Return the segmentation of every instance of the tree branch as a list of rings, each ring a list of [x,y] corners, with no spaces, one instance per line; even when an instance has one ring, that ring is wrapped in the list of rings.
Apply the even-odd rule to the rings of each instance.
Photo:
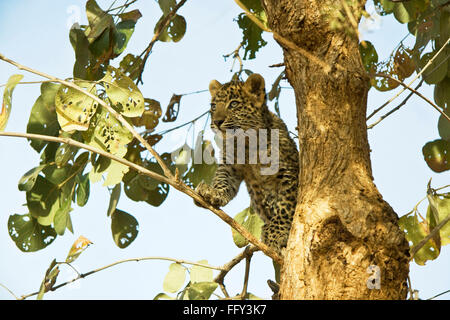
[[[421,93],[395,78],[389,75],[388,75],[381,73],[375,73],[374,76],[387,78],[392,80],[403,86],[404,88],[409,90],[420,97],[428,103],[450,122],[450,117],[446,114],[435,104],[427,98],[421,94]]]
[[[15,295],[10,289],[1,283],[0,282],[0,287],[2,287],[12,295],[16,300],[20,300],[20,298]]]
[[[260,249],[254,246],[247,246],[243,251],[229,262],[223,266],[221,272],[215,277],[214,281],[219,284],[220,287],[226,298],[230,298],[230,297],[225,287],[224,280],[225,277],[229,272],[235,266],[239,263],[244,259],[253,255],[253,253],[259,250]],[[247,280],[248,282],[248,278],[247,276]]]
[[[439,50],[428,62],[422,69],[407,85],[407,87],[410,87],[422,74],[432,63],[441,52],[443,51],[450,41],[450,36],[445,43]],[[381,110],[383,108],[398,97],[399,96],[406,90],[406,87],[405,87],[401,90],[380,107],[378,108],[367,117],[366,120],[368,120]],[[433,70],[434,71],[438,66]]]
[[[87,150],[101,155],[116,161],[154,179],[170,185],[176,189],[189,196],[205,208],[211,211],[223,221],[229,225],[239,233],[251,243],[282,266],[283,261],[281,257],[272,249],[255,237],[240,224],[222,210],[214,207],[203,199],[199,194],[179,180],[174,178],[167,178],[127,160],[106,152],[102,150],[82,143],[69,138],[64,138],[58,137],[24,133],[4,132],[0,132],[0,136],[18,137],[32,139],[38,139],[53,142],[58,142],[63,143]]]
[[[371,129],[387,117],[393,113],[397,111],[403,106],[405,105],[408,100],[412,97],[414,93],[412,91],[402,102],[393,109],[382,116],[376,121],[367,127],[367,129]],[[386,106],[389,102],[387,102],[373,112],[373,114],[377,113],[380,110]],[[414,89],[416,90],[419,88],[420,88],[424,81],[424,79],[422,79],[419,83]]]
[[[216,270],[223,270],[223,268],[200,263],[186,260],[166,257],[159,257],[158,256],[154,257],[132,258],[118,261],[96,269],[90,271],[85,273],[78,273],[77,277],[65,282],[51,288],[49,291],[55,291],[60,288],[96,273],[107,269],[120,264],[135,261],[135,262],[151,260],[156,260],[171,261],[180,264],[188,264]],[[24,300],[32,296],[39,294],[39,291],[25,295],[21,296],[22,297],[17,299]],[[66,264],[64,261],[57,264]]]
[[[22,65],[6,57],[0,53],[0,59],[17,67],[18,69],[27,71],[34,74],[41,76],[50,80],[54,82],[60,83],[66,86],[74,89],[84,94],[90,98],[94,100],[103,107],[111,114],[116,117],[123,126],[128,129],[137,140],[144,145],[145,148],[154,156],[158,163],[161,167],[166,177],[174,179],[174,177],[169,169],[165,163],[160,157],[159,155],[143,137],[138,134],[131,124],[126,121],[122,115],[115,110],[103,100],[71,82],[57,78],[53,76],[44,73],[30,68]]]

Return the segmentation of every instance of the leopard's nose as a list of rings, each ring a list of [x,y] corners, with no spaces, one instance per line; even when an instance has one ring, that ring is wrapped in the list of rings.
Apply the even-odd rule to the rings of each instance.
[[[223,124],[224,120],[215,120],[214,123],[218,129],[219,128],[221,128],[219,127]]]

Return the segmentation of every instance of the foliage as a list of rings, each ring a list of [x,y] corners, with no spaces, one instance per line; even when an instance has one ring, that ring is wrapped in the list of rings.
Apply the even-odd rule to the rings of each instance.
[[[415,36],[415,43],[412,48],[408,48],[401,42],[397,48],[393,51],[387,60],[379,62],[377,53],[373,45],[366,41],[360,45],[363,62],[368,71],[374,73],[383,73],[401,81],[411,76],[415,70],[418,73],[424,70],[422,76],[425,82],[434,86],[434,100],[444,113],[450,115],[448,107],[450,103],[450,64],[448,60],[450,53],[450,46],[448,42],[450,35],[450,8],[447,1],[441,0],[413,0],[405,2],[392,2],[388,0],[373,0],[380,15],[392,14],[399,23],[406,24],[409,34]],[[426,143],[423,148],[423,154],[426,162],[431,169],[436,172],[442,172],[450,169],[448,158],[450,138],[450,126],[447,119],[441,114],[438,123],[440,139]],[[372,78],[371,83],[374,88],[381,91],[391,90],[398,87],[399,83],[389,78]],[[436,54],[441,50],[440,54]]]
[[[69,138],[92,146],[119,157],[123,157],[154,172],[162,174],[162,170],[153,158],[148,158],[143,147],[113,114],[99,104],[95,97],[99,98],[120,114],[134,127],[144,127],[146,132],[143,136],[151,146],[161,141],[162,135],[152,133],[157,126],[162,115],[161,104],[156,100],[144,97],[134,82],[143,68],[141,57],[128,54],[120,61],[118,69],[110,64],[123,53],[132,36],[135,25],[142,16],[139,10],[115,13],[101,9],[95,0],[90,0],[86,2],[87,25],[73,25],[69,35],[76,59],[73,71],[73,83],[86,92],[81,92],[70,86],[46,82],[41,84],[41,94],[37,99],[31,111],[27,128],[27,133]],[[138,222],[135,217],[117,207],[122,184],[127,197],[135,201],[144,201],[153,206],[159,206],[166,200],[170,186],[140,174],[111,159],[88,152],[81,152],[78,148],[61,143],[31,140],[31,147],[41,155],[39,164],[22,176],[17,187],[25,193],[29,213],[25,215],[12,215],[9,220],[8,232],[21,251],[36,251],[44,248],[53,242],[58,235],[63,235],[66,229],[73,233],[73,227],[70,215],[74,205],[85,206],[89,199],[91,184],[103,180],[103,185],[112,188],[110,203],[107,214],[111,219],[111,229],[113,240],[118,247],[124,248],[131,244],[138,235]],[[186,176],[181,177],[193,187],[203,179],[210,180],[215,170],[215,164],[206,164],[201,161],[196,163],[184,162]],[[185,32],[186,22],[180,15],[174,15],[168,27],[162,31],[159,41],[180,41]],[[0,118],[3,130],[11,109],[11,96],[14,88],[21,79],[22,75],[14,75],[9,79],[4,92],[3,106]],[[169,104],[163,121],[175,121],[180,110],[181,95],[174,95]],[[163,13],[161,20],[173,10],[176,4],[175,0],[160,0],[159,4]],[[161,156],[169,167],[175,171],[175,165],[172,161],[171,154],[167,152]],[[204,148],[211,144],[201,138],[197,144],[200,151],[191,151],[202,153]]]
[[[426,237],[431,233],[435,233],[420,249],[416,251],[413,257],[415,262],[420,265],[424,265],[426,261],[435,259],[440,255],[441,247],[450,243],[450,223],[446,223],[439,229],[434,230],[440,223],[450,216],[450,193],[443,193],[439,194],[436,190],[428,186],[427,195],[428,205],[425,218],[421,215],[416,205],[412,211],[400,218],[399,223],[400,228],[404,230],[413,251],[415,246],[419,244]]]
[[[245,13],[241,13],[237,18],[236,21],[243,34],[243,38],[242,43],[244,50],[244,55],[243,59],[252,59],[256,58],[256,53],[260,48],[264,47],[267,43],[262,37],[263,30],[248,18],[248,17]],[[261,21],[263,25],[267,25],[267,19],[266,14],[259,0],[243,0],[242,4]]]
[[[155,296],[154,300],[208,300],[219,285],[213,281],[213,270],[204,266],[194,265],[192,267],[188,268],[181,264],[177,263],[174,263],[169,266],[169,271],[164,278],[163,289],[166,293],[161,293]],[[186,272],[189,272],[190,279],[186,285],[182,288],[186,281]],[[208,265],[208,260],[201,260],[197,263],[204,265]],[[177,293],[175,298],[167,294],[167,293]]]

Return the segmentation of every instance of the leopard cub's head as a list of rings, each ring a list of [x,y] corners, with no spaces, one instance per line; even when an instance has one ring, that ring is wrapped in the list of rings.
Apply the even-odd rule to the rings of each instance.
[[[263,77],[258,74],[251,74],[245,82],[237,81],[232,81],[222,85],[216,80],[212,80],[209,85],[209,90],[211,94],[211,129],[224,132],[228,129],[244,129],[242,130],[265,128],[265,115],[268,111],[266,103],[265,83]]]

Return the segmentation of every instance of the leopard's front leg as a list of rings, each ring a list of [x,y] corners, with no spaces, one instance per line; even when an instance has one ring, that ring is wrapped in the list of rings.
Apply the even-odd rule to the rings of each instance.
[[[232,166],[233,165],[220,164],[217,169],[211,185],[202,182],[197,186],[195,190],[203,197],[205,201],[209,203],[215,207],[220,207],[224,206],[235,197],[242,181],[242,178]],[[193,201],[196,205],[201,206],[197,201]]]

